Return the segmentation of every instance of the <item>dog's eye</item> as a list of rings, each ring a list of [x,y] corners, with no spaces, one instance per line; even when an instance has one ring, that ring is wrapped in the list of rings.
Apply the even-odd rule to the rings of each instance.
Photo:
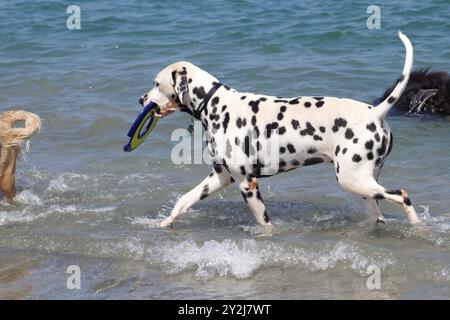
[[[156,80],[155,82],[155,87],[158,87],[159,85],[159,84]]]

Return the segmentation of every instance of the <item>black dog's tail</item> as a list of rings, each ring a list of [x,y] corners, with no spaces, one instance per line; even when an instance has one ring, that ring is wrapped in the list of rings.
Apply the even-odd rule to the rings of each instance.
[[[374,108],[370,109],[378,114],[380,118],[384,118],[388,112],[395,103],[400,97],[403,92],[407,86],[413,63],[413,49],[412,45],[410,41],[400,30],[398,34],[406,49],[406,55],[405,62],[401,78],[392,92],[388,97]]]

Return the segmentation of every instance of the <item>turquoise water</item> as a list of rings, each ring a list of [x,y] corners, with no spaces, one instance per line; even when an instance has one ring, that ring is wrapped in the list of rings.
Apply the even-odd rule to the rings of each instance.
[[[404,48],[396,34],[400,29],[413,41],[416,66],[450,71],[450,5],[448,1],[381,2],[381,30],[367,30],[367,1],[308,1],[285,3],[270,1],[148,2],[124,0],[120,1],[81,1],[81,30],[66,29],[66,1],[0,1],[0,110],[21,108],[41,115],[44,128],[33,140],[26,160],[18,163],[18,205],[0,202],[0,298],[110,298],[160,299],[165,298],[449,298],[450,271],[450,176],[449,119],[388,118],[396,143],[381,175],[382,185],[407,188],[421,218],[429,225],[429,232],[419,235],[407,225],[400,208],[383,204],[389,223],[371,228],[364,223],[366,219],[356,199],[342,191],[336,183],[332,168],[324,165],[306,168],[261,181],[263,195],[277,229],[273,236],[260,237],[254,219],[236,189],[232,187],[194,207],[172,230],[159,230],[158,223],[169,214],[177,198],[201,181],[210,171],[206,165],[174,165],[170,160],[172,130],[188,127],[190,120],[186,114],[175,114],[159,122],[148,141],[130,155],[122,151],[128,129],[140,109],[136,100],[151,87],[156,73],[168,64],[182,59],[195,63],[235,89],[282,96],[311,95],[337,96],[372,102],[400,75],[404,60]],[[66,267],[79,264],[82,274],[80,291],[66,289]],[[380,291],[366,288],[367,269],[370,264],[380,265],[382,278]]]

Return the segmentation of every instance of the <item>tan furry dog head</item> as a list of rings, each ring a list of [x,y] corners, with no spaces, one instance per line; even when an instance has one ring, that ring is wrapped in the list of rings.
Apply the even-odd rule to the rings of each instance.
[[[27,140],[42,127],[40,119],[37,115],[24,111],[19,110],[15,111],[7,111],[0,115],[0,189],[8,199],[13,199],[16,193],[15,186],[15,175],[16,161],[20,151],[21,144]],[[19,128],[15,128],[14,124],[20,121],[24,121],[24,127]]]

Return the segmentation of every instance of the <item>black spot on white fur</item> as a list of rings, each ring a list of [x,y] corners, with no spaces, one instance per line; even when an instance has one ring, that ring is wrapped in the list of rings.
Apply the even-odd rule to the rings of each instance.
[[[373,123],[368,124],[366,127],[369,131],[374,132],[376,131],[376,124],[372,122]]]
[[[306,122],[306,129],[301,130],[300,133],[302,136],[309,135],[313,136],[316,130],[315,129],[311,124],[310,122]]]
[[[336,132],[338,131],[340,127],[346,127],[347,123],[347,121],[345,119],[341,118],[337,118],[334,120],[334,124],[331,131]]]
[[[338,145],[335,149],[335,155],[337,156],[339,154],[340,150],[340,146]]]
[[[206,93],[204,87],[200,86],[202,87],[196,87],[193,89],[193,93],[200,99],[204,99],[206,97]]]
[[[357,163],[361,161],[362,159],[360,155],[358,154],[354,154],[352,158],[352,161],[357,162]]]
[[[354,131],[353,133],[352,129],[348,128],[345,133],[345,138],[348,139],[352,139],[354,136]]]
[[[209,192],[209,188],[208,184],[205,184],[202,190],[202,192],[200,196],[200,200],[201,200],[207,197]]]
[[[322,158],[314,157],[313,158],[309,158],[304,161],[303,166],[313,165],[315,164],[322,163],[324,160]]]
[[[365,143],[365,148],[368,150],[372,150],[374,145],[374,141],[372,140],[370,140]]]
[[[323,106],[325,102],[323,101],[319,101],[315,104],[317,108],[319,108]]]
[[[295,153],[296,151],[293,145],[292,144],[288,144],[287,147],[287,148],[290,154],[291,153]]]

